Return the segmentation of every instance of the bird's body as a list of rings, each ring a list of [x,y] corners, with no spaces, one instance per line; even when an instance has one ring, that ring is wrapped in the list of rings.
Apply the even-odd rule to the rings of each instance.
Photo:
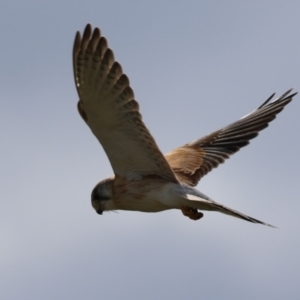
[[[210,198],[196,189],[184,183],[175,183],[169,182],[161,178],[149,176],[151,177],[132,180],[127,180],[111,177],[104,180],[97,184],[92,194],[92,204],[96,211],[101,214],[103,211],[118,210],[124,210],[146,212],[159,212],[171,209],[181,209],[183,214],[194,220],[200,219],[204,215],[198,210],[211,211],[218,211],[236,217],[255,223],[259,223],[273,227],[272,225],[265,223],[243,214],[214,201]],[[104,201],[99,201],[98,195],[102,195],[102,200],[105,199]]]
[[[250,140],[257,136],[259,131],[263,130],[290,101],[295,94],[286,93],[277,99],[271,102],[273,95],[256,110],[236,122],[193,142],[189,143],[174,150],[164,156],[160,151],[155,141],[143,123],[138,104],[134,98],[134,94],[129,84],[129,80],[123,72],[119,63],[115,62],[113,52],[109,49],[105,38],[101,37],[98,27],[92,32],[91,26],[87,25],[82,38],[78,32],[75,39],[73,55],[75,82],[80,99],[78,103],[78,111],[99,141],[103,147],[111,163],[115,176],[106,179],[97,184],[92,193],[92,204],[95,210],[101,215],[103,211],[116,210],[126,210],[148,212],[158,212],[170,209],[180,209],[184,215],[194,220],[200,219],[203,215],[199,210],[208,210],[217,211],[255,223],[270,225],[226,207],[214,201],[194,188],[202,177],[234,153],[248,144]]]
[[[100,211],[113,210],[126,210],[146,212],[158,212],[174,208],[178,208],[180,207],[172,207],[172,203],[170,191],[176,184],[168,182],[162,178],[156,177],[157,178],[152,177],[132,180],[127,180],[119,177],[106,179],[105,178],[103,186],[101,181],[97,186],[99,186],[101,190],[105,186],[111,195],[110,200],[103,202],[103,207],[101,207]],[[96,203],[95,208],[98,207]]]

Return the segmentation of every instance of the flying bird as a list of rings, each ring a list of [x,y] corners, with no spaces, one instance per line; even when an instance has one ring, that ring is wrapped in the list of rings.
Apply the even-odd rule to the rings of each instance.
[[[195,188],[201,178],[222,163],[241,148],[249,144],[250,140],[256,137],[260,131],[268,127],[268,123],[275,119],[277,114],[290,102],[296,93],[291,94],[291,89],[273,101],[274,94],[270,97],[257,109],[235,122],[203,137],[177,148],[164,156],[149,131],[143,122],[139,109],[139,105],[135,98],[127,76],[123,73],[121,65],[115,60],[112,50],[108,47],[107,40],[101,34],[99,28],[93,29],[89,23],[85,28],[82,38],[80,32],[76,34],[73,51],[73,62],[75,83],[79,97],[78,108],[79,113],[103,147],[106,153],[114,172],[114,176],[100,181],[93,190],[91,196],[92,205],[98,214],[113,210],[125,210],[147,212],[158,212],[171,209],[179,209],[186,216],[193,220],[197,220],[203,217],[202,211],[216,211],[254,223],[262,224],[273,227],[273,226],[246,215],[216,202]]]

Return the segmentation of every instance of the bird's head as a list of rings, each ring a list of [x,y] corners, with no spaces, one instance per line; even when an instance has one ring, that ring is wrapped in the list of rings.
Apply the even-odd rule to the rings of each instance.
[[[91,202],[93,207],[96,211],[98,214],[102,214],[104,210],[109,210],[109,204],[112,200],[112,185],[113,181],[112,177],[107,179],[103,180],[96,185],[93,190],[91,196]]]

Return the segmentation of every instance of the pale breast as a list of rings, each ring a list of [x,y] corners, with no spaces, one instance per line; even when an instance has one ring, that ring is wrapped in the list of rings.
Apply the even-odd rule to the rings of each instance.
[[[155,176],[149,176],[136,180],[131,180],[129,181],[121,177],[116,176],[114,183],[113,190],[113,198],[115,202],[116,209],[149,212],[157,212],[173,208],[167,205],[160,199],[166,195],[164,193],[165,187],[168,183],[167,181],[159,177]]]

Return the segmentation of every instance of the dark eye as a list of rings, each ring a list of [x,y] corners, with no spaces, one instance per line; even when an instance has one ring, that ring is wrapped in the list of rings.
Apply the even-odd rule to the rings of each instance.
[[[110,200],[111,199],[110,190],[108,190],[105,184],[100,182],[98,185],[96,185],[91,194],[91,199],[97,202],[102,201]]]
[[[95,193],[92,193],[92,199],[100,201],[101,200],[99,194]]]
[[[96,188],[94,188],[91,194],[91,199],[94,200],[98,200],[99,202],[100,198],[100,197],[96,190]]]

